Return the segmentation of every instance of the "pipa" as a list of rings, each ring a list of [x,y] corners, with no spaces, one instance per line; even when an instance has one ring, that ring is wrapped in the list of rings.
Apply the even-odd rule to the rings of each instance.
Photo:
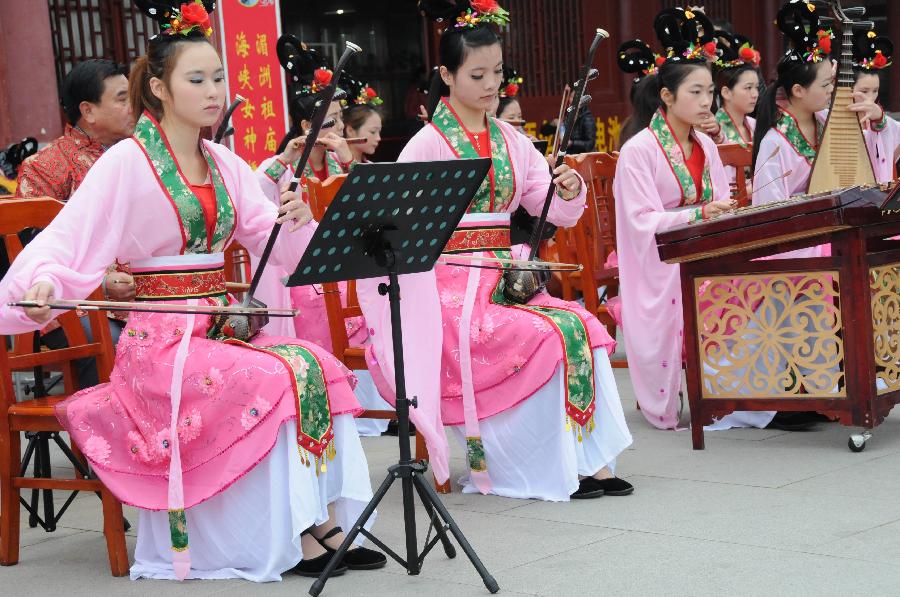
[[[872,23],[852,20],[865,14],[865,7],[843,8],[840,0],[833,0],[830,4],[835,17],[841,24],[842,47],[836,87],[825,128],[812,169],[808,193],[815,194],[835,189],[857,185],[874,185],[876,181],[857,114],[848,110],[848,106],[853,103],[852,92],[855,77],[852,64],[853,52],[853,27],[873,27]]]

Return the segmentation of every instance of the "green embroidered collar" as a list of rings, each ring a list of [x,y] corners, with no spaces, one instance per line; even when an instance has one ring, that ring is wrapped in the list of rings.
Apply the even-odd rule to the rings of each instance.
[[[514,171],[506,141],[496,120],[488,118],[487,123],[490,138],[492,165],[488,175],[478,190],[469,209],[469,213],[496,213],[505,212],[512,201],[515,193]],[[458,158],[477,158],[481,157],[475,147],[471,133],[463,126],[458,117],[446,99],[442,99],[436,109],[431,123]]]
[[[661,108],[652,117],[649,128],[659,144],[682,191],[681,205],[691,205],[700,202],[706,203],[712,199],[712,185],[709,165],[710,159],[704,161],[702,180],[702,192],[699,198],[694,181],[686,164],[683,150],[671,129],[664,113]],[[699,141],[694,137],[695,150],[700,147]]]
[[[790,144],[797,154],[802,157],[811,165],[815,158],[818,149],[818,145],[824,131],[824,126],[822,122],[814,116],[816,124],[816,142],[813,146],[802,132],[796,119],[787,109],[779,106],[780,116],[775,128]]]
[[[735,143],[745,148],[752,142],[752,138],[749,140],[743,138],[738,127],[731,116],[723,106],[716,114],[716,119],[722,128],[723,135],[727,143]],[[746,119],[745,126],[749,132],[749,127],[746,126]]]
[[[200,142],[200,150],[207,162],[216,198],[216,219],[212,239],[208,238],[206,223],[202,206],[176,161],[163,131],[157,122],[147,111],[137,121],[133,137],[145,154],[164,192],[178,215],[182,225],[182,253],[196,254],[222,252],[235,227],[235,209],[218,165],[204,143]]]

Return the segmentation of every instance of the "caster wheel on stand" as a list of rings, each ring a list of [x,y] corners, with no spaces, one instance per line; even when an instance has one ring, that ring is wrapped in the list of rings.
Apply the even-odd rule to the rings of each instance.
[[[852,452],[857,453],[861,452],[865,449],[867,441],[871,438],[871,431],[865,430],[860,434],[854,434],[849,437],[848,442],[848,447]]]

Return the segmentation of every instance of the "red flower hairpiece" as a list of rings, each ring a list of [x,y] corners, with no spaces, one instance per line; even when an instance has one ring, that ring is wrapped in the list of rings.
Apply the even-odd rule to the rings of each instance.
[[[194,2],[181,4],[180,8],[171,12],[171,17],[168,24],[162,26],[162,33],[169,35],[187,35],[196,30],[208,37],[212,34],[212,30],[209,15],[207,11],[200,0],[195,0]]]

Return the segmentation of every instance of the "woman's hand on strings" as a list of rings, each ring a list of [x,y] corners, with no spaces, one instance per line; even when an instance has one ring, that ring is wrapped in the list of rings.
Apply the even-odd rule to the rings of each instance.
[[[875,102],[873,98],[868,98],[861,92],[853,92],[852,96],[855,102],[847,106],[849,110],[858,114],[860,124],[864,129],[867,124],[873,122],[878,122],[883,118],[884,114],[882,107]]]
[[[318,137],[327,150],[334,152],[342,163],[347,163],[353,160],[353,155],[345,139],[332,131]]]
[[[41,306],[53,301],[55,292],[54,287],[51,283],[42,281],[35,284],[26,292],[23,301],[35,301]],[[50,321],[52,317],[51,309],[45,305],[38,307],[28,307],[24,309],[26,316],[37,323],[44,324]]]
[[[713,201],[705,205],[703,209],[703,214],[705,219],[711,219],[717,217],[734,210],[738,203],[732,199],[728,200],[721,200]]]
[[[573,199],[579,195],[581,188],[581,180],[577,173],[566,164],[562,164],[553,170],[553,182],[557,187],[557,191],[562,198],[567,201]]]
[[[279,216],[276,220],[277,223],[282,224],[289,221],[294,221],[289,228],[289,232],[294,232],[312,220],[312,214],[310,208],[303,200],[300,191],[291,191],[284,189],[281,195],[281,207],[279,211]]]

